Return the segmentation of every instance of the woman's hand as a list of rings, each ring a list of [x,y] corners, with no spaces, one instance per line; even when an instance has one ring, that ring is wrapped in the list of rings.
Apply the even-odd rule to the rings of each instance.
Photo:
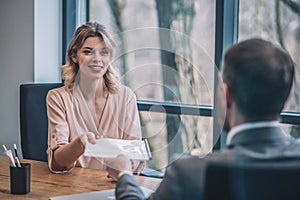
[[[81,142],[83,146],[84,149],[85,147],[87,142],[92,143],[90,144],[94,144],[96,143],[95,134],[91,132],[87,132],[85,133],[80,135],[79,137]]]

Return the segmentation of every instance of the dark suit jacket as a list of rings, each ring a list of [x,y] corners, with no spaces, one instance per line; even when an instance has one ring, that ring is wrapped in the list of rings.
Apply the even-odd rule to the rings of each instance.
[[[300,159],[300,141],[293,138],[285,134],[280,128],[270,127],[254,129],[252,129],[245,131],[239,133],[232,138],[231,142],[227,148],[219,152],[210,154],[203,158],[188,156],[184,156],[173,163],[167,168],[165,175],[159,187],[148,199],[158,199],[165,200],[170,199],[174,200],[179,199],[202,199],[204,186],[205,170],[207,165],[212,162],[227,162],[242,163],[251,162],[259,160],[284,160],[288,159],[288,161]],[[128,174],[124,174],[118,180],[116,188],[116,199],[145,199],[143,194],[134,178]]]

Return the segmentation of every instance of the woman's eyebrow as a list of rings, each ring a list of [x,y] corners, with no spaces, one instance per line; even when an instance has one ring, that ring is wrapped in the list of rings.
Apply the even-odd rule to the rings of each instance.
[[[101,50],[108,50],[108,48],[106,46],[98,48],[93,48],[88,46],[84,46],[80,49],[92,50],[96,49]]]
[[[82,49],[94,50],[93,49],[93,48],[86,46],[82,47]]]

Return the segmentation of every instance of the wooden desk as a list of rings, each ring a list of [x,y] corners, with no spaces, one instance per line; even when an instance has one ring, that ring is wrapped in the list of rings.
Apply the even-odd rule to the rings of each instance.
[[[93,169],[75,168],[69,173],[65,174],[54,174],[49,171],[48,167],[46,162],[42,162],[30,160],[21,160],[21,162],[25,163],[31,163],[31,186],[30,193],[23,195],[14,195],[10,194],[9,160],[4,156],[0,156],[0,199],[4,199],[7,200],[12,199],[16,200],[31,199],[40,199],[47,200],[49,197],[63,195],[102,190],[111,189],[115,188],[115,183],[112,182],[110,178],[107,178],[107,172]],[[155,190],[158,186],[161,180],[161,179],[152,178],[139,176],[136,176],[138,183],[142,186]]]

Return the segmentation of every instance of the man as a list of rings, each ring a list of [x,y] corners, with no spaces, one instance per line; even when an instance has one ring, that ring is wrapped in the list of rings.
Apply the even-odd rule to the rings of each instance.
[[[224,88],[226,102],[220,104],[226,107],[226,115],[224,127],[224,131],[228,132],[227,143],[227,148],[219,152],[213,153],[203,158],[189,156],[180,158],[169,166],[159,187],[148,199],[201,199],[203,195],[205,171],[205,167],[210,163],[218,161],[235,162],[235,163],[251,161],[256,159],[261,160],[267,159],[268,160],[282,158],[299,159],[300,143],[296,140],[284,132],[279,126],[279,122],[280,114],[289,95],[292,86],[294,75],[294,65],[292,60],[286,52],[267,41],[260,39],[250,39],[234,45],[228,49],[224,57],[222,73]],[[119,161],[111,162],[108,170],[110,177],[117,179],[116,194],[117,199],[143,199],[144,197],[135,180],[130,173],[130,164],[124,156]]]

